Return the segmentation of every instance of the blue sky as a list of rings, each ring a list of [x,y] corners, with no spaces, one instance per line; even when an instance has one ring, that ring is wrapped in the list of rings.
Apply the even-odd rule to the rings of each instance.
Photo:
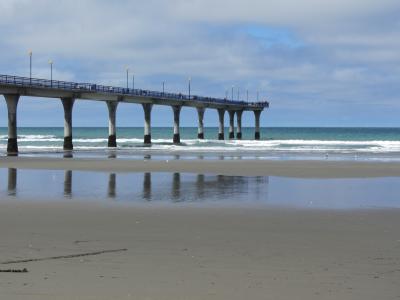
[[[262,114],[261,126],[400,126],[400,38],[400,3],[396,0],[341,0],[333,1],[309,0],[283,0],[213,1],[209,0],[131,1],[100,1],[0,0],[0,74],[29,75],[29,50],[33,50],[33,76],[45,78],[50,77],[49,58],[54,61],[54,79],[93,82],[112,85],[125,86],[125,69],[127,65],[135,76],[135,86],[139,88],[160,90],[164,80],[168,91],[186,92],[188,76],[192,77],[192,93],[222,97],[233,85],[240,88],[242,99],[247,88],[251,99],[255,99],[257,89],[261,99],[269,99],[272,107]],[[20,126],[63,126],[63,114],[61,102],[56,99],[34,99],[23,96],[18,107],[18,122]],[[107,111],[104,102],[77,101],[74,110],[74,126],[107,126]],[[123,104],[118,108],[116,123],[120,126],[143,126],[143,113],[140,106]],[[171,126],[173,113],[169,107],[155,107],[152,116],[153,126]],[[181,120],[182,126],[195,126],[197,116],[193,109],[186,108],[182,110]],[[217,113],[211,109],[205,113],[205,125],[217,126]],[[4,101],[0,101],[0,126],[6,125],[7,114]],[[254,118],[249,112],[243,119],[245,126],[253,126]]]

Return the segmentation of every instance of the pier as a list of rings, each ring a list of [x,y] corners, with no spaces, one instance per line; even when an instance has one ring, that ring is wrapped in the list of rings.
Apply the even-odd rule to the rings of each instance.
[[[93,100],[106,102],[109,114],[109,128],[108,147],[117,147],[116,116],[119,102],[141,104],[144,112],[144,144],[151,144],[151,113],[153,105],[171,106],[173,115],[173,143],[180,144],[180,114],[182,106],[193,107],[198,111],[198,139],[204,139],[204,113],[206,109],[215,109],[218,113],[219,127],[217,139],[225,140],[224,125],[225,112],[229,114],[229,139],[235,139],[235,115],[236,117],[236,139],[242,139],[242,115],[244,111],[253,112],[255,121],[254,139],[260,140],[260,116],[262,111],[270,106],[268,101],[257,102],[251,102],[222,98],[217,98],[178,93],[170,93],[155,91],[108,86],[89,83],[81,83],[33,78],[8,75],[0,75],[0,93],[5,97],[8,113],[8,136],[7,153],[18,153],[17,128],[17,106],[21,96],[61,99],[64,110],[64,150],[73,150],[72,117],[73,107],[75,100]]]

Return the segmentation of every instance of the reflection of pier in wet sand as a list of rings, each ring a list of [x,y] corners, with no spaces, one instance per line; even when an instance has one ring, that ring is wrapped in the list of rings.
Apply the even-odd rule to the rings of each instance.
[[[151,173],[147,172],[145,174],[144,172],[143,189],[143,199],[149,201],[150,201],[152,196],[151,189]]]
[[[72,172],[71,170],[68,170],[64,171],[64,196],[68,198],[71,198],[72,196]]]
[[[111,173],[109,174],[108,189],[107,194],[109,198],[115,198],[116,196],[116,175],[115,173]]]
[[[17,195],[16,194],[17,180],[17,169],[13,168],[9,168],[8,171],[8,195],[13,196]]]
[[[224,200],[235,194],[239,193],[243,194],[247,192],[249,188],[248,183],[251,179],[253,183],[251,194],[265,199],[266,192],[265,184],[269,182],[267,177],[260,177],[254,178],[248,177],[213,175],[176,173],[132,173],[126,174],[122,173],[118,177],[116,173],[109,173],[105,182],[95,180],[95,189],[88,186],[94,183],[90,180],[90,174],[94,176],[99,176],[99,173],[86,173],[80,171],[64,170],[62,174],[63,178],[62,182],[63,186],[62,195],[67,198],[77,198],[89,195],[89,197],[104,197],[112,199],[116,199],[121,198],[125,195],[124,199],[152,201],[166,200],[170,200],[174,202],[203,201],[211,197]],[[9,196],[17,196],[18,187],[17,184],[17,173],[21,171],[14,168],[9,168],[7,174],[8,186],[7,190]],[[131,182],[132,178],[136,182],[141,175],[143,176],[142,186],[137,186],[129,184],[132,188],[128,191],[125,184]],[[121,181],[121,195],[118,195],[117,181]],[[78,173],[76,178],[73,182],[73,173]],[[85,180],[81,180],[82,172],[84,175]],[[60,195],[60,193],[56,193],[54,196]],[[22,186],[22,190],[26,187]],[[105,188],[105,192],[101,192]]]

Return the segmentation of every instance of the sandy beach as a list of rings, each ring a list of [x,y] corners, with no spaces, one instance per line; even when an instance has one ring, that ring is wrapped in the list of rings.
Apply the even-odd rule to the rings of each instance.
[[[6,198],[0,202],[0,290],[0,299],[374,299],[400,299],[400,263],[400,210],[395,208],[385,209],[310,209],[257,206],[230,206],[228,202],[221,205],[206,204],[201,205],[158,203],[122,203],[87,201],[75,198],[56,201],[37,199],[33,201]],[[130,172],[183,172],[246,175],[265,175],[310,178],[362,178],[400,176],[400,164],[393,163],[312,161],[259,161],[253,160],[233,161],[189,160],[157,161],[83,159],[9,157],[0,159],[1,168]]]
[[[5,299],[365,299],[398,299],[400,295],[400,238],[398,230],[400,223],[400,211],[352,211],[348,212],[219,208],[139,206],[134,207],[77,203],[32,203],[2,202],[0,206],[1,258],[1,269],[18,269],[27,268],[28,273],[0,273],[0,298]],[[44,260],[20,263],[2,264],[9,260],[40,259]],[[89,255],[93,252],[126,249],[125,251]],[[82,257],[61,258],[56,257],[86,253],[90,254]]]
[[[224,175],[241,176],[275,176],[311,178],[343,178],[390,177],[396,177],[400,176],[400,163],[396,162],[377,162],[363,161],[359,162],[349,161],[293,160],[281,160],[277,161],[269,160],[253,160],[249,159],[241,160],[202,160],[198,159],[164,160],[137,160],[115,159],[79,158],[53,158],[31,157],[3,157],[0,161],[0,167],[4,168],[70,170],[99,171],[114,172],[180,172]]]

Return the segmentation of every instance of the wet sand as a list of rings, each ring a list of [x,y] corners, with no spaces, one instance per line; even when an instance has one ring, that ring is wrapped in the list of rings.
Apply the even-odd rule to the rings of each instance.
[[[179,172],[209,174],[240,176],[276,176],[310,178],[355,178],[378,177],[400,177],[400,162],[375,162],[323,161],[283,161],[261,160],[202,160],[198,159],[184,160],[140,160],[106,159],[64,158],[12,157],[2,157],[0,160],[0,167],[5,168],[34,169],[84,170],[91,171],[124,172]]]
[[[253,299],[398,299],[400,295],[400,211],[367,210],[363,211],[311,211],[305,210],[172,206],[120,206],[79,202],[43,203],[15,202],[1,201],[0,206],[0,263],[12,260],[40,259],[21,263],[0,264],[0,269],[27,269],[29,273],[0,273],[0,299]]]
[[[74,198],[61,201],[24,201],[16,198],[0,201],[0,271],[27,269],[27,273],[0,272],[0,299],[214,299],[396,299],[400,299],[400,209],[353,209],[349,210],[278,208],[256,206],[248,207],[178,204],[151,204],[141,203],[133,205],[89,201]],[[127,172],[169,172],[206,173],[226,175],[252,175],[329,178],[400,176],[400,163],[390,163],[307,161],[215,161],[210,160],[136,161],[121,160],[9,157],[0,159],[0,167],[26,169],[54,169]]]

